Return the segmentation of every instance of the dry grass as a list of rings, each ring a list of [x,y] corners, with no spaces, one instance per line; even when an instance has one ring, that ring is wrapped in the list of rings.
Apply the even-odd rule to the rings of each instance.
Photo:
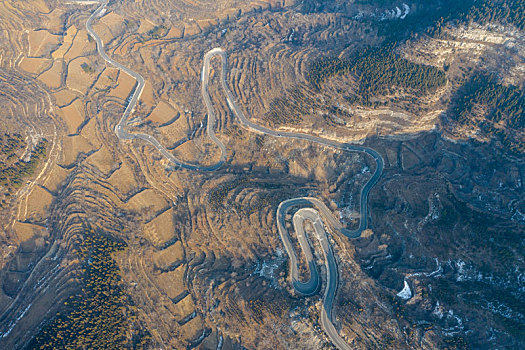
[[[64,58],[65,53],[69,50],[77,33],[78,29],[74,26],[72,26],[68,28],[63,37],[63,41],[60,47],[52,53],[52,55],[53,59]]]
[[[182,114],[179,118],[169,125],[161,128],[160,130],[162,134],[167,136],[170,142],[174,142],[183,138],[187,136],[191,131],[192,127],[186,115]]]
[[[166,269],[174,264],[183,260],[184,256],[184,252],[181,241],[178,241],[173,244],[167,248],[154,253],[153,258],[154,263],[158,268],[162,269]]]
[[[146,119],[150,120],[155,123],[163,124],[168,122],[173,119],[176,115],[176,111],[175,110],[171,105],[164,101],[160,101],[153,111],[152,112]]]
[[[257,1],[252,1],[251,4],[254,8],[268,9],[270,7],[270,3],[269,1],[265,1],[259,0]],[[290,2],[289,0],[288,2]]]
[[[196,22],[190,22],[185,25],[184,36],[191,36],[199,34],[201,31],[201,29]]]
[[[130,167],[126,163],[122,163],[119,169],[114,172],[109,179],[109,182],[123,194],[127,194],[131,192],[136,190],[139,186],[135,179],[134,175]]]
[[[143,34],[148,32],[155,28],[156,25],[147,19],[145,18],[141,20],[140,25],[137,31],[138,33]]]
[[[39,186],[35,186],[33,190],[29,196],[27,202],[31,204],[28,207],[28,211],[24,219],[30,219],[37,222],[45,220],[47,216],[48,210],[53,200],[53,196],[47,191]]]
[[[190,294],[189,294],[181,300],[176,304],[171,304],[174,306],[170,307],[170,308],[173,313],[179,317],[182,318],[190,314],[194,311],[195,307],[195,305],[192,298]]]
[[[69,174],[70,174],[71,170],[66,169],[55,164],[54,164],[50,173],[43,185],[47,189],[52,192],[57,192],[64,182]]]
[[[80,125],[81,125],[85,118],[84,105],[83,101],[81,99],[77,99],[72,103],[65,107],[59,108],[62,113],[61,116],[66,123],[68,129],[68,133],[72,134],[76,133]]]
[[[197,160],[196,158],[201,154],[202,154],[202,149],[196,145],[194,141],[188,141],[177,147],[174,151],[175,156],[185,161],[194,162],[198,161]]]
[[[102,146],[101,148],[94,153],[88,158],[88,162],[89,162],[95,166],[103,173],[107,174],[114,168],[115,164],[112,154],[108,150],[106,146]]]
[[[62,84],[63,69],[64,67],[62,60],[55,60],[53,65],[50,69],[42,73],[38,78],[41,81],[49,87],[53,89],[59,88]]]
[[[166,39],[175,39],[182,38],[183,36],[183,31],[181,28],[174,26],[172,26],[169,31],[167,35],[166,34]]]
[[[66,10],[63,8],[58,7],[60,8],[56,8],[50,13],[45,16],[45,28],[53,32],[59,32],[63,29],[64,23],[66,19]],[[44,12],[48,12],[49,10],[47,11],[42,11]]]
[[[197,20],[197,23],[199,27],[203,30],[205,30],[210,27],[214,26],[218,24],[218,21],[215,19],[204,19],[202,20]]]
[[[182,327],[182,334],[184,334],[185,338],[189,340],[195,340],[199,338],[202,334],[203,330],[202,325],[203,325],[203,321],[200,315],[197,315],[196,317],[191,320]]]
[[[111,41],[114,37],[114,36],[111,32],[111,31],[106,24],[102,23],[99,21],[93,25],[93,29],[105,44]]]
[[[137,39],[131,36],[125,39],[124,39],[123,43],[118,46],[114,51],[114,54],[122,56],[124,56],[128,54],[135,44]]]
[[[119,15],[114,12],[111,12],[106,15],[99,21],[93,26],[95,31],[100,37],[105,44],[110,42],[116,37],[122,34],[124,27],[125,22],[123,17]]]
[[[113,35],[113,36],[117,36],[121,34],[125,26],[125,22],[123,17],[120,15],[114,12],[110,12],[100,19],[100,22],[107,26],[107,27]]]
[[[173,153],[176,157],[184,161],[201,164],[202,165],[209,165],[213,164],[217,162],[220,156],[220,151],[218,147],[207,138],[202,139],[198,138],[184,143],[175,149]]]
[[[33,57],[39,57],[47,54],[60,43],[60,36],[52,34],[45,30],[30,31],[28,35],[29,47],[29,51],[28,56]]]
[[[33,241],[35,237],[47,235],[45,234],[46,229],[40,226],[28,223],[16,222],[13,228],[20,242],[28,242]]]
[[[41,14],[46,14],[50,12],[50,9],[44,0],[31,0],[33,1],[28,1],[28,5],[29,5],[38,12],[43,13]]]
[[[20,68],[25,71],[29,73],[35,74],[37,75],[41,73],[46,69],[52,64],[52,60],[51,59],[43,58],[32,58],[24,57],[21,61],[19,65]]]
[[[154,93],[153,88],[150,82],[146,81],[145,84],[144,89],[141,95],[140,100],[142,102],[151,107],[155,105],[155,97]]]
[[[144,226],[143,234],[153,245],[158,246],[163,246],[167,242],[171,241],[175,235],[175,229],[173,221],[173,209],[169,209],[145,225]]]
[[[186,289],[184,285],[184,274],[185,266],[179,266],[178,268],[172,271],[167,272],[159,274],[155,279],[159,288],[166,294],[169,298],[174,299],[183,293]]]
[[[143,42],[131,42],[131,47],[127,48],[129,54],[130,51],[128,50],[135,51],[133,50],[138,50],[144,47],[148,47],[166,43],[164,39],[156,39],[154,40],[150,40]]]
[[[119,98],[123,100],[127,99],[130,94],[132,91],[136,83],[135,79],[126,73],[120,72],[118,79],[118,84],[116,88],[111,91],[109,95],[112,96]]]
[[[131,198],[128,203],[133,210],[150,212],[157,213],[168,206],[167,201],[155,191],[151,189],[147,189],[142,191]],[[167,227],[172,227],[173,223],[171,217],[165,216],[161,215],[155,219],[151,223],[158,223],[160,228]],[[160,218],[167,218],[164,220],[158,218]]]
[[[62,148],[68,150],[67,152],[63,152],[63,155],[61,163],[65,166],[71,165],[75,162],[77,158],[80,153],[87,153],[93,150],[93,147],[87,139],[80,135],[73,136],[68,136],[64,138],[63,144]]]
[[[85,56],[95,51],[96,47],[94,41],[88,40],[88,32],[84,29],[80,29],[75,36],[73,43],[69,50],[64,55],[64,59],[68,61],[72,60],[80,56]]]
[[[86,94],[91,86],[94,82],[96,78],[96,73],[91,73],[87,72],[82,68],[82,64],[86,64],[93,68],[93,64],[88,58],[82,57],[70,62],[68,66],[68,72],[66,82],[67,87],[76,91],[82,94]]]
[[[117,68],[110,67],[106,67],[95,84],[94,87],[95,90],[106,90],[106,89],[114,87],[117,82],[119,71]]]
[[[81,135],[88,139],[93,146],[98,149],[102,147],[102,143],[99,138],[98,135],[99,131],[98,121],[101,119],[97,118],[89,118],[89,119],[86,123],[82,128],[81,133]],[[101,113],[97,116],[100,117]]]
[[[75,93],[70,90],[66,89],[63,89],[59,91],[54,93],[53,95],[55,99],[55,102],[57,106],[61,107],[70,103],[73,99],[77,97]]]

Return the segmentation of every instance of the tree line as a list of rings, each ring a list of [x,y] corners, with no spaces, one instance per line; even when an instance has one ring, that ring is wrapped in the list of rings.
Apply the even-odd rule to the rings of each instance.
[[[118,266],[112,256],[116,252],[124,250],[126,245],[107,235],[90,230],[86,230],[83,240],[75,253],[81,262],[81,287],[79,292],[73,295],[63,303],[61,312],[57,313],[53,320],[46,324],[30,342],[25,349],[145,349],[151,338],[147,331],[137,329],[137,324],[131,300],[125,292],[120,278]]]
[[[429,93],[446,84],[446,76],[443,71],[435,67],[411,62],[397,55],[393,45],[387,45],[377,48],[369,48],[348,59],[343,59],[335,57],[321,58],[311,63],[307,75],[307,80],[319,91],[327,79],[336,75],[349,74],[354,75],[359,85],[358,93],[362,103],[369,103],[371,98],[376,95],[383,95],[396,88],[415,90],[422,93]]]
[[[4,135],[4,137],[0,137],[0,152],[2,160],[0,160],[0,186],[6,188],[8,194],[9,193],[23,185],[23,180],[28,177],[33,175],[37,168],[40,161],[41,160],[46,157],[46,153],[48,141],[43,139],[31,149],[29,160],[27,161],[18,158],[17,152],[22,148],[26,146],[26,144],[20,135],[16,136]]]
[[[416,35],[420,33],[426,33],[438,37],[442,35],[442,30],[446,24],[452,23],[457,24],[476,22],[481,24],[492,23],[497,23],[516,26],[520,30],[525,30],[525,0],[464,0],[460,1],[454,0],[419,0],[417,9],[414,11],[403,20],[393,20],[380,22],[378,34],[385,37],[389,42],[398,42],[408,37]],[[379,0],[374,3],[380,3],[385,1]]]
[[[525,153],[525,141],[523,138],[523,130],[525,127],[525,90],[511,85],[505,86],[497,82],[497,78],[493,76],[481,73],[476,73],[457,93],[452,110],[449,114],[451,118],[462,125],[467,125],[478,127],[483,131],[489,135],[497,137],[507,149],[517,154],[521,154]]]

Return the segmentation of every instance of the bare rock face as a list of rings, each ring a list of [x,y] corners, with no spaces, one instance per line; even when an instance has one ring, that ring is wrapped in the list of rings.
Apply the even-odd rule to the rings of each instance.
[[[489,16],[478,2],[401,3],[385,1],[206,0],[132,1],[111,2],[34,0],[8,1],[0,5],[0,349],[63,348],[221,349],[436,348],[524,348],[525,313],[523,309],[523,233],[525,229],[523,116],[524,48],[522,19],[496,11]],[[306,283],[316,265],[320,283],[308,297],[296,290],[290,273],[293,260],[278,231],[279,221],[289,234],[300,280]],[[292,218],[303,206],[315,208],[328,236],[319,240],[316,220],[307,220],[300,231]],[[304,199],[279,218],[278,205],[292,198]],[[206,64],[204,55],[215,47],[224,50]],[[502,1],[513,13],[522,13],[519,2]],[[304,198],[316,198],[326,209],[311,203]],[[110,62],[96,44],[99,37]],[[355,239],[342,234],[358,231]],[[327,251],[336,261],[328,264]],[[92,30],[85,28],[91,15]]]

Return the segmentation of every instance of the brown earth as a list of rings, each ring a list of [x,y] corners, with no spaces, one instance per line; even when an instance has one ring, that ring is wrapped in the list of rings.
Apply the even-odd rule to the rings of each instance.
[[[348,154],[300,141],[277,139],[243,129],[231,115],[218,82],[218,61],[213,62],[210,93],[217,116],[215,129],[229,151],[226,164],[216,172],[203,173],[174,168],[154,149],[141,141],[118,140],[113,131],[135,82],[132,78],[99,60],[83,26],[92,6],[39,1],[19,2],[6,1],[0,4],[0,28],[10,35],[0,41],[0,108],[0,117],[23,131],[27,139],[44,137],[51,142],[45,161],[9,203],[13,210],[5,214],[0,261],[0,332],[7,335],[0,340],[0,348],[22,348],[44,322],[65,309],[64,301],[79,288],[79,276],[85,267],[74,252],[91,227],[129,245],[115,257],[126,293],[130,298],[128,318],[151,335],[148,348],[216,348],[220,338],[224,348],[330,348],[329,341],[318,325],[320,295],[302,299],[291,291],[285,254],[275,227],[276,207],[282,200],[305,195],[319,197],[336,212],[343,212],[349,226],[356,225],[351,216],[359,206],[359,193],[375,164],[362,154]],[[328,80],[323,91],[313,91],[305,79],[310,62],[321,56],[348,55],[380,42],[373,20],[358,20],[339,0],[327,5],[326,11],[307,13],[290,1],[136,1],[108,4],[108,12],[94,24],[107,45],[108,54],[148,79],[130,130],[150,133],[180,158],[197,164],[212,164],[220,156],[204,131],[206,111],[200,96],[200,73],[203,54],[212,47],[223,47],[229,54],[227,83],[247,117],[262,124],[276,97],[292,98],[294,88],[316,102],[300,121],[279,126],[283,130],[301,131],[343,141],[362,142],[379,151],[385,160],[385,172],[370,194],[370,228],[362,238],[350,241],[333,231],[330,236],[340,275],[334,313],[339,331],[354,348],[444,348],[449,342],[481,344],[521,346],[504,317],[479,305],[502,300],[516,310],[511,298],[492,297],[488,291],[507,296],[520,277],[519,235],[523,230],[523,163],[502,155],[491,144],[452,143],[436,129],[448,98],[470,67],[496,70],[510,82],[524,82],[519,68],[494,63],[492,56],[511,35],[498,29],[450,29],[448,40],[414,36],[398,53],[409,60],[439,67],[449,63],[449,84],[429,97],[406,92],[377,97],[378,107],[351,104],[347,92],[356,90],[357,79],[349,74]],[[415,295],[407,302],[396,296],[406,279]],[[61,43],[50,59],[31,58],[27,55],[47,55],[50,48]],[[61,74],[66,74],[66,88],[54,93]],[[28,31],[29,41],[13,34]],[[67,72],[59,72],[62,59],[67,65]]]
[[[54,61],[53,65],[51,68],[39,75],[38,79],[48,86],[49,88],[54,89],[59,89],[62,85],[63,78],[64,62],[56,60],[58,61]]]

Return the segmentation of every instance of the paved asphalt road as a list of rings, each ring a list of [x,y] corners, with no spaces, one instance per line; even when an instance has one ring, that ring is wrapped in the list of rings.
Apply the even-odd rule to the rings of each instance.
[[[327,286],[323,295],[323,304],[321,312],[321,317],[320,321],[322,329],[326,332],[334,344],[338,349],[351,350],[350,346],[341,338],[332,322],[332,311],[335,294],[337,288],[338,274],[337,268],[334,256],[325,231],[323,223],[317,211],[311,208],[302,208],[295,213],[293,220],[295,229],[298,236],[304,237],[300,239],[305,240],[308,251],[310,250],[305,238],[304,225],[304,221],[306,220],[311,222],[324,255],[326,268],[327,280],[326,284]],[[305,247],[301,243],[301,248],[305,251]],[[309,256],[311,256],[311,252],[309,252]],[[306,254],[308,259],[308,254]]]
[[[118,138],[124,140],[141,139],[151,144],[164,156],[175,165],[191,170],[206,171],[212,171],[221,167],[226,160],[227,153],[224,144],[215,136],[215,112],[208,91],[210,67],[210,61],[214,56],[219,56],[222,62],[221,77],[221,85],[226,94],[228,106],[237,118],[242,126],[255,132],[281,138],[306,140],[344,151],[367,153],[376,161],[376,167],[372,176],[361,190],[360,199],[360,223],[358,228],[352,231],[344,228],[322,201],[315,198],[305,197],[295,198],[284,201],[279,205],[277,212],[277,224],[280,236],[291,261],[290,267],[293,285],[298,292],[305,295],[315,294],[321,285],[320,277],[307,240],[304,235],[303,223],[306,219],[312,222],[324,253],[327,270],[327,287],[324,292],[321,325],[334,344],[340,349],[349,349],[349,347],[339,335],[332,322],[332,311],[337,285],[337,268],[333,254],[324,229],[322,218],[332,227],[349,238],[358,238],[367,226],[368,216],[368,195],[373,186],[378,182],[383,170],[384,162],[379,153],[372,149],[363,146],[329,140],[311,135],[291,132],[277,131],[258,125],[248,120],[237,104],[233,95],[226,83],[227,68],[227,53],[220,48],[214,48],[205,54],[201,77],[202,87],[201,93],[208,112],[207,133],[212,140],[221,150],[221,156],[218,162],[209,166],[201,166],[182,162],[175,157],[151,135],[131,133],[127,131],[128,120],[140,97],[145,85],[144,78],[138,73],[133,71],[110,58],[105,52],[103,43],[92,27],[92,21],[104,13],[107,2],[103,2],[93,13],[86,22],[86,29],[96,42],[97,50],[100,56],[107,62],[125,72],[136,79],[137,84],[123,114],[115,128],[115,132]],[[315,206],[318,211],[308,208],[300,209],[294,217],[294,224],[301,247],[307,259],[310,270],[310,279],[306,282],[300,282],[298,276],[297,259],[290,240],[288,232],[285,227],[285,215],[292,206]]]
[[[226,158],[226,149],[224,145],[216,136],[214,132],[215,116],[209,95],[207,91],[208,85],[209,72],[204,75],[204,68],[203,71],[203,77],[202,94],[208,110],[208,116],[207,131],[208,135],[221,150],[221,156],[218,162],[209,166],[200,166],[182,162],[173,156],[157,139],[148,134],[130,133],[126,130],[129,118],[135,107],[142,93],[145,83],[144,79],[139,73],[135,72],[119,63],[107,56],[102,41],[92,27],[93,20],[98,17],[104,12],[107,2],[103,2],[92,14],[86,22],[86,29],[96,43],[98,53],[105,61],[122,70],[134,78],[138,82],[125,110],[118,123],[115,127],[115,132],[118,138],[126,140],[136,139],[140,139],[149,143],[155,147],[160,153],[175,165],[192,170],[211,171],[216,170],[222,166]],[[206,69],[210,69],[208,64]]]
[[[304,220],[309,220],[313,225],[324,254],[327,274],[326,288],[323,297],[323,304],[321,312],[321,326],[338,349],[351,349],[348,345],[339,335],[332,321],[332,312],[338,280],[337,267],[331,248],[326,236],[323,223],[327,223],[331,227],[348,237],[359,237],[362,231],[366,228],[367,208],[366,202],[361,216],[359,228],[353,231],[345,229],[341,224],[332,214],[328,207],[319,199],[311,197],[298,197],[281,202],[277,210],[277,225],[281,240],[290,259],[290,273],[294,288],[297,292],[306,296],[315,294],[321,286],[321,280],[317,266],[313,258],[312,253],[304,232]],[[306,208],[299,209],[293,216],[293,225],[300,245],[309,267],[310,275],[307,281],[299,281],[297,257],[293,248],[285,222],[286,215],[292,207],[303,207],[312,206],[318,209]],[[368,193],[372,186],[366,187],[373,181],[377,182],[374,176],[377,174],[377,170],[361,192],[362,201],[367,201]]]

